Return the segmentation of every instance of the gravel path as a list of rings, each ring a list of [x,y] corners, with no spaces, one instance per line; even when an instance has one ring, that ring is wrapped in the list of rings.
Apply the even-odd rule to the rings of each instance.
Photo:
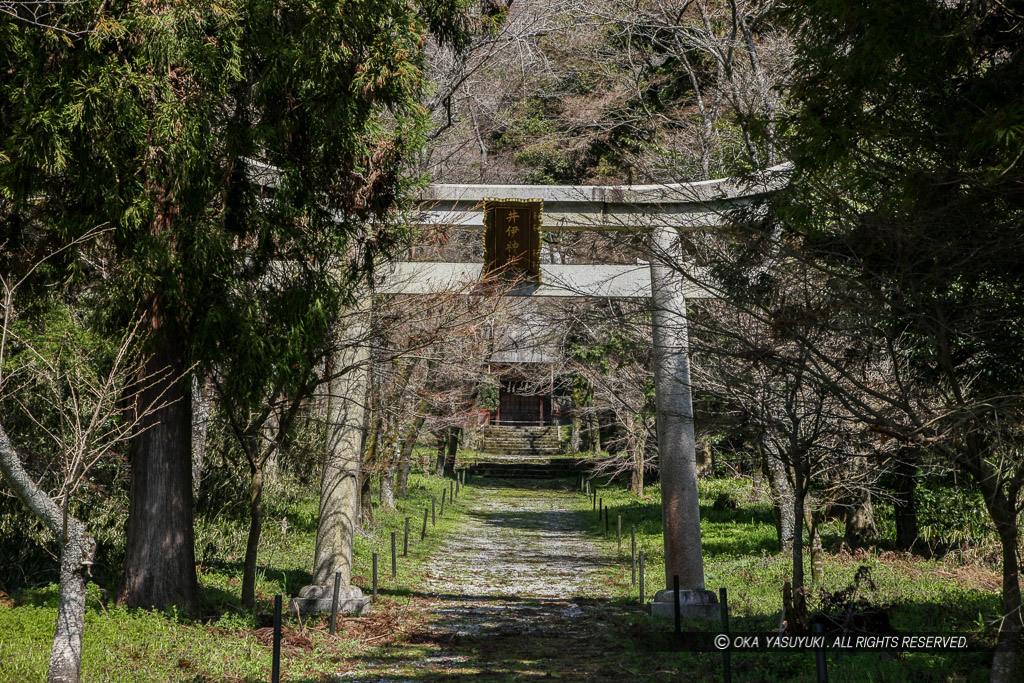
[[[448,680],[471,676],[475,680],[515,680],[527,677],[609,679],[600,672],[608,664],[590,655],[595,647],[605,647],[594,637],[611,607],[601,594],[601,569],[614,559],[601,552],[581,530],[582,514],[571,509],[572,492],[492,486],[480,489],[459,533],[449,537],[429,566],[419,598],[427,603],[430,614],[403,643],[360,667],[344,679],[387,681]],[[615,677],[628,674],[622,669]]]

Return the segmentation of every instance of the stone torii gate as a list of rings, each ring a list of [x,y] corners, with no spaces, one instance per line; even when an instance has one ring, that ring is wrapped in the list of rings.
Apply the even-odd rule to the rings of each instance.
[[[685,262],[679,233],[725,227],[736,210],[757,205],[765,196],[785,186],[791,166],[787,163],[743,180],[731,178],[683,184],[628,186],[567,186],[434,184],[422,192],[417,225],[426,226],[446,225],[467,229],[484,229],[482,206],[485,199],[542,200],[544,229],[558,231],[620,231],[649,234],[650,262],[645,265],[540,265],[540,282],[519,284],[505,294],[542,297],[645,298],[651,301],[665,565],[665,589],[658,591],[651,605],[653,614],[673,614],[673,576],[679,576],[681,606],[685,617],[713,617],[717,614],[716,595],[705,589],[699,512],[686,311],[686,299],[712,296],[683,277],[680,266]],[[336,367],[354,369],[332,380],[330,389],[327,453],[321,479],[321,497],[312,584],[302,588],[290,608],[310,612],[330,610],[334,581],[340,583],[339,610],[345,613],[362,613],[370,602],[351,581],[353,539],[359,504],[358,488],[364,415],[362,400],[368,386],[368,349],[357,343],[343,344],[333,360]],[[481,277],[484,264],[400,262],[377,288],[377,294],[423,294],[464,288]],[[279,173],[274,167],[249,159],[246,172],[253,181],[269,188],[277,187]],[[342,336],[356,340],[362,335],[362,322],[355,323]]]
[[[541,297],[571,297],[644,298],[651,301],[659,456],[665,556],[665,589],[657,592],[651,606],[653,614],[671,616],[674,609],[673,576],[679,576],[680,602],[684,617],[717,617],[716,594],[705,589],[701,539],[686,309],[686,299],[714,296],[696,286],[680,272],[684,259],[679,233],[727,226],[730,214],[759,201],[785,184],[788,167],[773,168],[750,180],[724,179],[685,184],[618,187],[442,184],[431,185],[422,195],[418,224],[425,226],[443,225],[465,229],[484,229],[483,200],[543,200],[543,231],[620,231],[649,233],[650,263],[645,265],[541,265],[541,282],[517,285],[505,294]],[[481,278],[483,264],[400,262],[376,291],[394,294],[424,294],[462,287]]]

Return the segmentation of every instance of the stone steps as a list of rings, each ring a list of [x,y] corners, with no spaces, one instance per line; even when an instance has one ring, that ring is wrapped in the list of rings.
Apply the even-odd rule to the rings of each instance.
[[[553,426],[531,426],[487,425],[482,430],[481,451],[492,454],[510,456],[548,456],[560,454],[561,450],[558,428]]]
[[[483,441],[484,446],[491,445],[497,447],[509,447],[539,449],[552,449],[556,452],[560,452],[560,445],[556,442],[540,442],[525,440],[512,440],[508,439],[504,440],[489,439],[485,438]],[[489,452],[486,447],[482,450]]]
[[[581,472],[581,461],[568,459],[564,460],[546,461],[538,459],[534,462],[515,462],[483,461],[474,463],[466,467],[472,476],[477,477],[511,479],[546,479],[575,476]]]

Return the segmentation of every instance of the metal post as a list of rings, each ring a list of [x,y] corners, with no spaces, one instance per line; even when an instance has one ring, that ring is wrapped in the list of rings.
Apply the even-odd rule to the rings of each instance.
[[[729,636],[728,612],[727,589],[721,586],[719,593],[722,627],[722,633]],[[731,671],[730,652],[728,646],[723,651],[723,683],[731,683]]]
[[[604,511],[605,523],[605,535],[608,535],[610,528],[610,518],[609,509],[605,507]]]
[[[639,601],[642,606],[645,600],[645,584],[644,561],[644,552],[642,549],[639,553]]]
[[[431,508],[431,522],[432,526],[436,526],[436,505],[437,501],[436,497],[432,497]]]
[[[330,635],[335,635],[338,609],[338,605],[340,589],[341,576],[341,572],[335,572],[334,581],[334,586],[332,600],[330,626],[329,631]]]
[[[404,531],[403,552],[403,557],[408,556],[408,544],[410,521],[410,517],[406,516],[405,519]]]
[[[442,496],[440,508],[440,516],[443,517],[447,493],[447,489],[442,491]]]
[[[617,536],[618,552],[621,553],[622,535],[622,518],[621,514],[617,514]]]
[[[454,504],[454,481],[450,479],[449,486],[449,501]]]
[[[630,526],[630,536],[633,537],[630,546],[630,563],[633,567],[633,582],[630,586],[637,586],[637,526]]]
[[[817,681],[819,683],[828,683],[828,671],[825,650],[823,646],[816,646],[815,650]],[[822,638],[822,642],[824,642],[824,626],[820,623],[816,623],[812,625],[812,632],[814,636]]]
[[[428,509],[424,507],[424,513],[422,529],[421,534],[421,542],[425,539],[427,527],[428,517]]]
[[[274,610],[273,638],[272,659],[272,673],[271,677],[272,683],[279,683],[280,679],[280,656],[282,609],[282,595],[275,595]]]
[[[459,497],[458,496],[460,492],[461,485],[458,479],[456,479],[455,490],[456,497]]]
[[[376,597],[378,590],[378,553],[374,552],[372,555],[372,595]]]
[[[396,542],[397,532],[393,531],[391,533],[391,558],[392,580],[396,579],[397,575],[397,555],[396,548],[397,544]]]

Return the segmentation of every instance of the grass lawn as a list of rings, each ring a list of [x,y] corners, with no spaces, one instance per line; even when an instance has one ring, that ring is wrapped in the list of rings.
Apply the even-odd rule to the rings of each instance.
[[[915,634],[962,632],[980,646],[993,645],[1000,608],[1000,576],[992,567],[923,558],[904,553],[870,550],[826,554],[823,583],[813,588],[812,610],[823,592],[833,592],[851,585],[858,567],[868,566],[874,588],[865,587],[861,595],[874,605],[888,605],[891,626],[897,631]],[[701,480],[699,485],[706,584],[709,589],[728,588],[731,632],[778,630],[780,622],[783,584],[791,575],[792,556],[779,553],[770,503],[752,501],[750,481],[741,479]],[[621,559],[607,570],[607,590],[616,600],[637,602],[637,589],[631,585],[630,530],[635,527],[638,549],[645,551],[647,601],[664,585],[660,491],[657,485],[648,488],[642,501],[615,484],[595,489],[609,510],[609,534],[595,512],[590,512],[589,532],[600,540],[605,552]],[[894,654],[872,652],[856,654],[828,653],[830,681],[987,681],[991,654],[980,652]],[[779,681],[814,680],[813,653],[732,653],[733,680]],[[680,670],[720,670],[721,657],[717,653],[680,653]],[[823,544],[827,549],[842,537],[842,524],[834,522],[822,529]],[[713,502],[723,491],[737,500],[737,509],[714,509]],[[579,510],[590,511],[593,503],[581,492],[577,497]],[[622,551],[618,550],[616,528],[619,514],[623,525]],[[646,629],[651,620],[638,612],[634,618],[639,628]],[[805,553],[807,581],[811,577],[809,553]],[[671,630],[671,622],[660,627],[661,631]]]
[[[270,674],[273,595],[293,595],[310,581],[319,497],[317,489],[290,483],[272,486],[267,495],[257,588],[258,609],[254,613],[241,609],[239,598],[247,520],[197,520],[196,534],[198,570],[202,592],[204,618],[192,622],[174,614],[119,608],[109,598],[114,588],[90,584],[83,649],[83,678],[88,681],[267,681]],[[441,538],[455,529],[474,493],[468,486],[433,527],[428,519],[427,538],[420,540],[424,512],[452,480],[412,474],[407,496],[398,498],[395,512],[376,507],[374,524],[356,535],[353,583],[370,594],[372,552],[379,552],[379,598],[370,617],[339,620],[340,639],[328,636],[326,617],[304,624],[301,630],[294,616],[286,616],[282,671],[290,679],[330,677],[346,670],[346,660],[372,646],[375,640],[393,631],[402,614],[406,595],[417,586],[426,567],[423,561],[437,548]],[[45,681],[56,612],[58,586],[54,584],[7,597],[0,594],[0,682]],[[390,531],[397,531],[398,577],[391,579]],[[410,516],[409,555],[402,557],[405,516]]]
[[[206,517],[197,523],[197,554],[205,617],[191,622],[176,615],[118,608],[108,598],[113,587],[91,585],[83,659],[85,681],[267,681],[270,669],[271,609],[273,594],[293,594],[309,581],[316,531],[317,491],[290,483],[268,491],[256,613],[240,609],[239,598],[246,520]],[[380,595],[369,617],[340,620],[340,637],[329,637],[325,618],[300,625],[293,616],[286,618],[282,668],[286,680],[330,680],[343,673],[364,674],[391,655],[415,660],[418,649],[431,649],[414,635],[443,603],[422,593],[421,587],[445,536],[459,528],[468,505],[486,492],[471,484],[420,541],[424,511],[451,481],[413,474],[408,496],[399,499],[396,512],[375,508],[375,523],[356,537],[354,582],[369,593],[372,552],[379,552]],[[672,624],[651,619],[640,609],[630,570],[630,528],[636,528],[638,547],[646,552],[646,599],[663,585],[660,491],[654,485],[640,501],[616,484],[598,488],[598,494],[611,509],[609,534],[585,494],[573,492],[574,481],[529,483],[528,487],[558,488],[593,543],[586,553],[606,558],[576,598],[603,607],[591,647],[615,653],[614,669],[625,677],[676,672],[684,680],[716,680],[721,676],[721,654],[708,652],[675,652],[660,645]],[[871,550],[826,555],[823,585],[813,587],[812,610],[821,594],[849,587],[859,567],[869,566],[872,584],[861,595],[873,605],[885,607],[894,630],[917,634],[963,632],[982,645],[993,643],[999,604],[999,575],[987,565]],[[749,480],[719,479],[700,482],[703,545],[707,587],[728,589],[732,632],[761,632],[779,628],[782,584],[790,574],[790,556],[778,554],[770,505],[753,499]],[[0,681],[45,681],[58,587],[50,585],[7,598],[0,593]],[[874,652],[855,654],[828,652],[830,681],[987,681],[991,654],[981,652],[891,654]],[[814,681],[813,653],[732,653],[733,681]],[[398,531],[398,576],[390,576],[390,531]],[[823,542],[828,548],[841,537],[841,525],[834,523],[823,529]],[[721,492],[737,499],[737,509],[716,509],[712,503]],[[544,519],[549,513],[541,510],[505,514],[514,520]],[[409,557],[401,557],[405,516],[410,518]],[[536,495],[514,487],[502,495],[510,501]],[[621,552],[616,543],[616,519],[624,521]],[[587,654],[573,651],[559,654],[565,664]],[[519,648],[521,641],[509,640],[508,647]]]

